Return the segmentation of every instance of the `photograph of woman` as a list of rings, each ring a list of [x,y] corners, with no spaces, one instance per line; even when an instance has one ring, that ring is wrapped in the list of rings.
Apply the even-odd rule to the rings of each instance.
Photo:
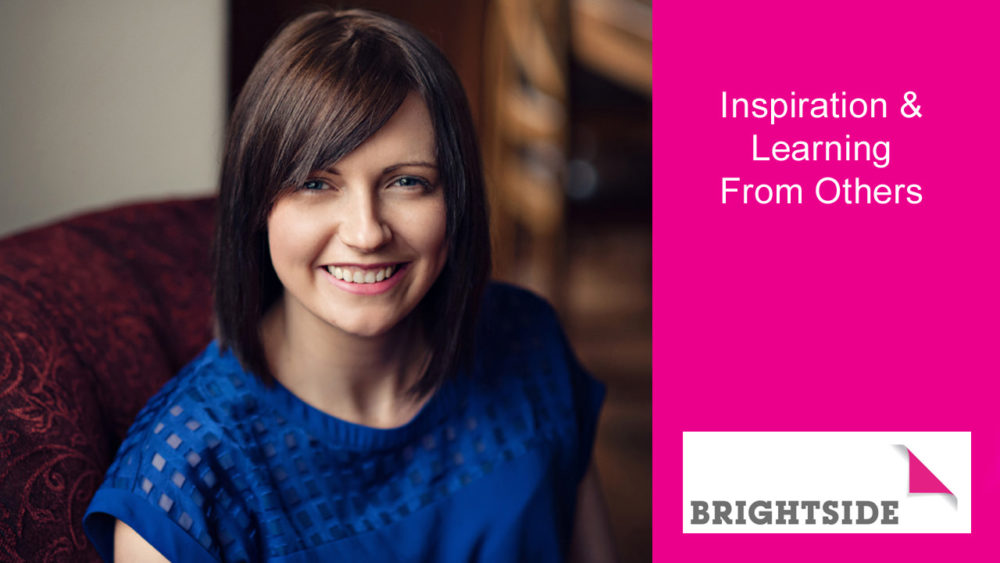
[[[107,561],[611,561],[615,559],[604,503],[591,455],[605,388],[579,366],[550,305],[523,289],[489,281],[491,260],[488,212],[476,134],[460,81],[437,47],[406,23],[372,12],[319,10],[294,19],[277,34],[255,66],[234,107],[224,147],[213,258],[215,340],[159,392],[138,415],[84,518],[84,530]]]

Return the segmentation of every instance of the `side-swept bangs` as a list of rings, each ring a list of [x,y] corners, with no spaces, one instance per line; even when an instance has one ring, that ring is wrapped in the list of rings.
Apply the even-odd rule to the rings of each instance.
[[[260,319],[283,292],[268,255],[267,218],[274,203],[287,191],[304,182],[312,171],[328,168],[362,144],[390,119],[410,92],[418,92],[427,105],[435,131],[436,157],[446,202],[449,255],[444,270],[417,310],[433,352],[428,370],[413,391],[426,394],[471,356],[473,325],[490,264],[488,219],[479,152],[466,98],[456,74],[437,48],[413,28],[386,16],[360,10],[337,11],[321,10],[294,19],[276,35],[254,68],[235,105],[229,127],[222,166],[214,258],[214,307],[221,349],[232,348],[245,369],[270,382],[272,377],[259,334]]]

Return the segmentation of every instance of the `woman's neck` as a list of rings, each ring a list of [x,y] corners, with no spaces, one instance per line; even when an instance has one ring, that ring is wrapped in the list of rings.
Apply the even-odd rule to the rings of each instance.
[[[415,397],[409,390],[423,372],[429,358],[427,348],[418,325],[412,315],[383,335],[364,337],[345,332],[316,317],[295,301],[283,297],[265,314],[261,327],[261,337],[274,377],[294,394],[313,407],[343,420],[372,427],[387,428],[401,426],[413,418],[426,401],[427,397]]]

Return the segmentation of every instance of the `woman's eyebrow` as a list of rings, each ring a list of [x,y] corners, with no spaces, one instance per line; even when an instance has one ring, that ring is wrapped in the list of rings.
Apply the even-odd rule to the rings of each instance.
[[[404,162],[395,164],[387,167],[382,170],[382,174],[387,174],[404,167],[422,167],[431,168],[437,171],[437,166],[435,162],[421,161],[415,161],[411,162]],[[339,176],[340,173],[336,167],[332,166],[320,170],[323,172],[333,175]]]
[[[416,161],[412,162],[408,162],[398,163],[390,166],[383,169],[383,174],[387,174],[397,169],[405,167],[424,167],[428,168],[437,169],[436,163],[424,161]]]

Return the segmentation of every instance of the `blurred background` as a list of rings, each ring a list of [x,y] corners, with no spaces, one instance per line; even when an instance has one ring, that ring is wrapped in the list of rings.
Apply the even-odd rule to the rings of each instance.
[[[620,555],[624,561],[649,561],[651,551],[651,0],[383,0],[327,2],[288,0],[90,0],[2,0],[0,14],[0,236],[91,209],[137,200],[206,195],[214,191],[225,124],[232,103],[267,41],[283,22],[318,4],[376,9],[413,23],[441,47],[463,80],[480,134],[492,207],[496,276],[534,289],[555,304],[581,362],[609,387],[595,451]]]

